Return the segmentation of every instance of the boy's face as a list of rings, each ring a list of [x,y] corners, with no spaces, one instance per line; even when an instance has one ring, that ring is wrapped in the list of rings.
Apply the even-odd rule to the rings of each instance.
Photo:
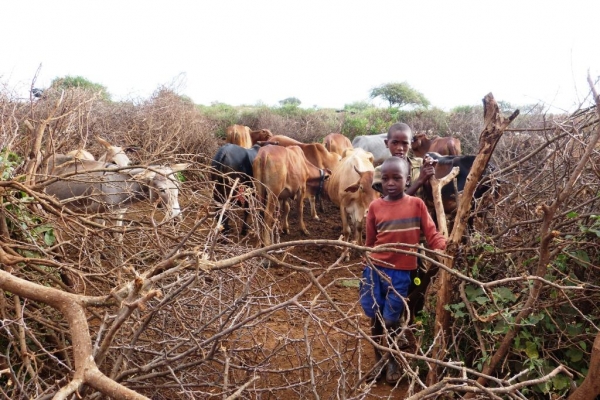
[[[401,131],[393,131],[389,137],[384,140],[386,145],[390,151],[392,156],[396,156],[402,158],[406,158],[408,152],[410,147],[410,143],[409,136],[407,132]]]
[[[405,188],[407,183],[407,175],[402,169],[398,162],[384,164],[381,171],[382,175],[382,185],[384,193],[388,200],[394,200],[402,198],[404,195]]]

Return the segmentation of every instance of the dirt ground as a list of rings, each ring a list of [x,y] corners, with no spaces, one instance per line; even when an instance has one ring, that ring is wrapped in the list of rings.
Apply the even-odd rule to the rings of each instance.
[[[327,291],[337,304],[346,306],[349,314],[360,315],[359,321],[363,330],[369,332],[368,320],[362,313],[358,300],[358,279],[361,275],[363,267],[359,253],[353,253],[349,262],[341,262],[342,268],[333,268],[331,273],[323,275],[322,285],[327,287]],[[306,202],[304,219],[310,234],[308,238],[298,228],[298,217],[297,212],[293,207],[290,213],[290,235],[281,235],[281,242],[311,239],[326,239],[335,240],[339,239],[342,232],[342,225],[339,210],[334,204],[328,201],[323,201],[324,211],[318,212],[320,220],[311,220],[308,202]],[[324,268],[338,262],[343,250],[329,246],[313,245],[293,248],[290,252],[299,259],[304,260],[306,265]],[[381,381],[371,387],[366,398],[404,398],[407,382],[401,381],[396,388]],[[370,345],[364,340],[359,340],[363,359],[361,364],[364,374],[366,367],[373,365],[373,352]],[[302,290],[308,284],[308,280],[300,278],[288,280],[289,293],[296,293]],[[320,387],[316,391],[326,399],[333,393],[326,387]],[[348,368],[354,368],[351,362]],[[302,329],[302,325],[297,328]]]

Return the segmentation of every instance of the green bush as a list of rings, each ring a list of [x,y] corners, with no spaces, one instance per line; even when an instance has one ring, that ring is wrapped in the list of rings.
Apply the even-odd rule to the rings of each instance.
[[[100,92],[102,100],[111,101],[111,96],[106,87],[98,83],[91,82],[91,81],[81,76],[68,76],[63,77],[58,77],[52,80],[50,87],[56,89],[63,90],[67,90],[73,88],[79,88],[97,93]]]

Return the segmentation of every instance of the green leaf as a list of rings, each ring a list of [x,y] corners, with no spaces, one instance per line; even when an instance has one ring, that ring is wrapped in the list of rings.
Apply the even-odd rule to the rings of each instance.
[[[577,250],[575,251],[570,253],[578,264],[584,267],[590,264],[590,259],[586,251],[581,250]]]
[[[577,362],[582,360],[584,355],[584,353],[580,350],[576,348],[569,348],[566,352],[567,356],[570,358],[571,362]]]
[[[537,390],[545,394],[547,394],[549,393],[551,388],[550,386],[550,382],[545,382],[535,386],[536,389],[537,387]]]
[[[576,323],[578,324],[570,324],[567,326],[567,330],[568,334],[573,336],[581,334],[583,331],[583,327],[581,323]]]
[[[23,250],[22,254],[23,254],[24,257],[29,258],[37,258],[39,257],[39,253],[30,251],[31,250]]]
[[[341,286],[345,287],[358,288],[360,285],[360,280],[358,279],[343,279],[339,281],[338,280],[338,285]]]
[[[486,304],[489,300],[488,297],[483,296],[479,296],[474,299],[475,302],[481,305],[482,305]]]
[[[56,242],[56,238],[53,230],[48,230],[50,231],[45,232],[44,237],[44,241],[47,246],[53,246]]]
[[[495,298],[498,300],[505,302],[512,302],[516,300],[516,297],[510,289],[506,287],[498,287],[492,292]]]
[[[584,341],[580,341],[579,344],[580,347],[585,351],[587,351],[587,343]]]
[[[504,334],[508,331],[510,327],[504,320],[500,320],[494,327],[492,332],[490,333],[495,334]]]
[[[573,211],[572,211],[568,213],[567,212],[566,217],[570,219],[577,218],[579,214],[577,212]]]
[[[538,359],[539,355],[536,344],[530,341],[529,340],[526,344],[525,352],[530,359]]]
[[[470,301],[474,301],[475,298],[484,294],[484,292],[482,288],[478,286],[468,285],[465,288],[465,292],[467,296],[467,297]]]
[[[539,322],[544,319],[545,316],[544,313],[539,313],[535,314],[531,314],[527,319],[526,323],[528,324],[535,325]]]
[[[552,383],[555,389],[560,391],[561,390],[565,389],[570,385],[570,381],[569,380],[566,376],[562,375],[558,375],[552,378]]]

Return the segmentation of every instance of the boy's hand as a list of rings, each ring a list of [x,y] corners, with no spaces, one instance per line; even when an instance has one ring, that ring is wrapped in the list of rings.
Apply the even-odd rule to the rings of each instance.
[[[422,187],[422,184],[428,181],[431,177],[435,175],[435,169],[434,164],[423,164],[422,169],[421,167],[420,174],[418,180],[418,181]]]

